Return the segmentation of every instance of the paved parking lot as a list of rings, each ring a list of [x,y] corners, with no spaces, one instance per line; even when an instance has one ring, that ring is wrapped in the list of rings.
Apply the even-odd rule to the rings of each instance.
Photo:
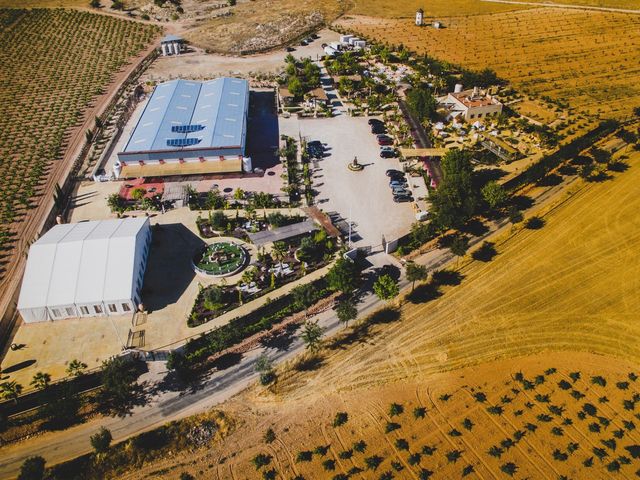
[[[308,140],[319,140],[326,145],[327,151],[324,158],[314,163],[314,188],[320,193],[316,198],[318,207],[327,212],[336,212],[346,219],[351,218],[354,225],[352,241],[355,246],[367,246],[380,247],[383,234],[387,240],[393,240],[407,233],[415,219],[412,203],[394,203],[385,172],[389,168],[401,169],[398,159],[380,159],[379,149],[374,135],[370,133],[367,117],[350,117],[345,114],[341,114],[333,118],[309,119],[289,118],[280,120],[281,133],[297,138],[300,134]],[[347,169],[347,164],[353,160],[354,156],[358,156],[358,162],[366,166],[362,172],[352,172]]]

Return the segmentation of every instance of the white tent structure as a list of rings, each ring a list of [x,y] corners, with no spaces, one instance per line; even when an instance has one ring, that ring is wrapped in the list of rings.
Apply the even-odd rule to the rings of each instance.
[[[150,245],[151,231],[148,218],[131,218],[56,225],[32,245],[30,249],[18,303],[18,309],[26,323],[40,322],[67,318],[131,314],[140,302],[140,293]]]

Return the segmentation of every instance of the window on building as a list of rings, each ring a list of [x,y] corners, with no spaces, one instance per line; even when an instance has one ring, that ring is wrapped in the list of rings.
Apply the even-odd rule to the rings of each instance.
[[[53,316],[57,318],[57,317],[61,317],[61,311],[59,309],[55,308],[54,307],[51,311]]]
[[[478,115],[478,118],[482,118],[483,113],[482,115],[482,113],[478,113],[477,117]]]
[[[475,114],[470,114],[470,118],[472,119],[475,118]]]
[[[65,308],[67,316],[72,317],[70,316],[75,316],[75,312],[73,308],[71,307],[67,307]]]
[[[82,314],[87,315],[89,314],[89,311],[88,307],[84,306],[81,306],[80,309]]]
[[[94,305],[94,307],[93,307],[96,314],[99,314],[103,313],[103,309],[101,305]]]
[[[131,310],[131,309],[130,305],[126,303],[122,303],[122,307],[125,312],[130,312]]]
[[[108,304],[108,308],[111,313],[116,313],[117,311],[117,306],[114,304]]]

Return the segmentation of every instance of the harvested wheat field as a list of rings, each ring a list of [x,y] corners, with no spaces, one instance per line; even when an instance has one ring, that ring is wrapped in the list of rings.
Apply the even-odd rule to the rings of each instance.
[[[544,225],[538,230],[524,230],[497,243],[498,254],[491,262],[472,262],[461,267],[462,285],[443,287],[427,284],[419,285],[396,314],[392,309],[380,313],[364,327],[354,327],[323,350],[323,365],[314,372],[281,371],[276,387],[266,390],[256,387],[225,405],[225,411],[238,420],[238,427],[220,448],[173,457],[160,464],[152,464],[128,478],[171,478],[184,469],[199,478],[342,478],[545,478],[602,479],[618,473],[616,478],[631,478],[640,467],[640,415],[636,405],[640,399],[640,355],[638,314],[640,310],[640,259],[637,254],[640,231],[638,184],[640,180],[640,151],[620,156],[630,167],[607,182],[578,185],[566,199],[544,216]],[[266,444],[263,437],[269,427],[277,439]],[[257,471],[252,462],[258,456],[266,464]],[[274,468],[278,477],[263,476]]]
[[[388,18],[413,18],[420,7],[425,11],[425,16],[430,17],[473,15],[518,10],[532,7],[525,5],[486,2],[479,0],[406,0],[393,2],[388,0],[353,0],[349,13]]]
[[[408,21],[365,17],[352,17],[338,21],[340,26],[370,38],[396,45],[403,44],[411,50],[472,69],[491,68],[523,92],[559,100],[588,114],[611,118],[628,117],[633,108],[640,105],[640,15],[548,8],[441,19],[447,28],[439,29],[417,27]]]
[[[259,414],[236,402],[230,415],[246,419],[247,423],[229,437],[221,450],[214,448],[198,455],[170,459],[150,465],[126,478],[176,478],[178,472],[187,471],[197,478],[237,479],[271,478],[338,479],[351,478],[380,479],[534,478],[538,479],[581,478],[600,479],[617,472],[620,478],[630,478],[637,469],[640,452],[640,419],[634,406],[640,401],[638,369],[626,362],[608,363],[596,355],[555,353],[528,357],[514,362],[505,360],[418,380],[373,388],[363,395],[362,391],[334,393],[325,396],[313,395],[308,401],[259,408]],[[274,435],[266,440],[265,434],[270,428]],[[256,468],[256,460],[262,460],[264,466]],[[251,435],[246,435],[249,422],[252,427]]]

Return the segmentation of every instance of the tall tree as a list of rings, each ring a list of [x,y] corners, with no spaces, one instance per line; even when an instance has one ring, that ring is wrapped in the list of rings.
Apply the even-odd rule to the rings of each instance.
[[[66,373],[70,376],[74,377],[78,377],[84,374],[84,372],[87,368],[87,364],[77,359],[73,359],[67,366]]]
[[[465,255],[469,247],[468,238],[463,235],[456,235],[452,240],[449,248],[452,253],[457,257],[461,257]]]
[[[414,290],[416,281],[421,281],[427,278],[428,272],[426,267],[422,265],[416,263],[410,260],[405,267],[407,280],[412,282],[412,291]]]
[[[304,343],[307,349],[313,352],[317,352],[321,345],[322,340],[324,333],[324,329],[318,323],[318,321],[307,320],[304,325],[300,336]]]
[[[336,262],[327,274],[327,281],[330,288],[335,291],[339,291],[347,295],[351,294],[358,284],[359,278],[359,274],[358,269],[352,261],[341,257]]]
[[[307,283],[307,284],[298,285],[291,292],[295,303],[299,305],[305,309],[305,316],[307,313],[307,309],[315,303],[317,298],[316,299],[315,289],[312,285]]]
[[[23,463],[21,467],[20,472],[17,478],[19,480],[41,480],[44,478],[45,468],[45,459],[40,456],[31,456],[26,459]]]
[[[443,228],[457,228],[463,225],[475,212],[478,205],[478,194],[473,184],[472,179],[473,168],[469,153],[462,150],[449,150],[442,159],[443,181],[432,196],[432,211],[435,222]]]
[[[22,392],[23,388],[21,384],[20,384],[15,381],[9,381],[7,382],[0,383],[0,392],[3,398],[9,400],[13,400],[17,403],[18,398]]]
[[[335,311],[337,316],[341,323],[342,323],[347,327],[349,322],[356,319],[358,314],[357,309],[354,302],[351,298],[347,298],[337,303],[335,307]]]
[[[376,295],[379,298],[384,301],[389,301],[396,297],[399,293],[399,288],[397,282],[388,274],[383,274],[377,278],[373,286],[373,290]]]
[[[507,199],[507,193],[502,185],[495,181],[490,181],[481,189],[481,193],[484,199],[487,203],[491,209],[495,209],[500,208],[504,205]]]
[[[278,262],[281,270],[282,270],[282,262],[286,256],[288,251],[287,247],[285,243],[280,241],[278,241],[273,243],[271,250],[271,255],[274,260]]]
[[[50,384],[51,378],[50,374],[42,372],[37,372],[33,377],[30,383],[33,387],[39,390],[43,390],[47,388]]]
[[[424,121],[433,116],[436,110],[437,104],[436,100],[431,90],[424,86],[420,86],[410,90],[407,95],[407,104],[413,113],[418,117],[420,121]]]
[[[143,386],[137,383],[138,372],[136,366],[132,361],[128,361],[121,357],[115,357],[103,362],[101,378],[103,385],[98,397],[98,401],[101,408],[105,413],[114,416],[124,416],[129,413],[134,406],[144,402]]]
[[[102,454],[107,452],[111,444],[113,438],[110,430],[102,426],[94,435],[90,436],[90,441],[91,445],[94,449],[97,454]]]

